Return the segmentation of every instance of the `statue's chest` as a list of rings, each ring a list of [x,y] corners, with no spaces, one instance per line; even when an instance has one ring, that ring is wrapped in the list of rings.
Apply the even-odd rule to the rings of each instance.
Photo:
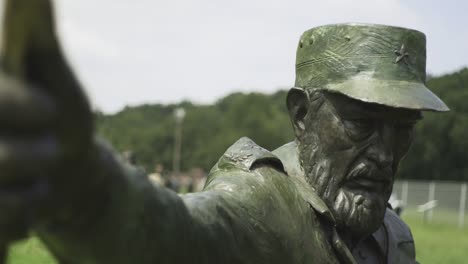
[[[344,263],[340,259],[340,257],[337,253],[336,249],[332,245],[332,236],[329,231],[318,219],[311,209],[311,215],[310,219],[309,228],[303,234],[303,246],[305,254],[303,263],[318,263],[335,264]]]

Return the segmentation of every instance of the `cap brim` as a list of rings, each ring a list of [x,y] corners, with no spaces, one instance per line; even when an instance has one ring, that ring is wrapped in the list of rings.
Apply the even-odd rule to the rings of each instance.
[[[358,100],[366,102],[379,104],[391,107],[410,109],[425,111],[433,111],[442,112],[449,111],[449,109],[444,102],[433,93],[422,83],[416,82],[389,80],[363,79],[352,79],[339,83],[331,83],[322,88],[331,92],[337,92]]]

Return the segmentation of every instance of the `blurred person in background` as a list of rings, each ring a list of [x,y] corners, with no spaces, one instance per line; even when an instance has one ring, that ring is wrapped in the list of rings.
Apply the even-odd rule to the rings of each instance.
[[[193,168],[190,173],[192,178],[193,192],[198,192],[202,191],[204,187],[206,182],[207,176],[204,170],[200,168]]]
[[[149,180],[154,184],[160,186],[164,186],[165,184],[165,180],[163,176],[163,165],[158,163],[155,167],[153,172],[148,175]]]

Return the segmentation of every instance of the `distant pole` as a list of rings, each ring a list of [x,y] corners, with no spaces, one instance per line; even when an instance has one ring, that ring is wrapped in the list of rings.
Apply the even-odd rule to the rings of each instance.
[[[428,202],[435,200],[435,183],[432,181],[431,180],[429,187],[429,191]],[[432,208],[430,209],[429,210],[427,216],[428,219],[427,219],[429,223],[432,222],[433,214],[433,208]]]
[[[404,204],[404,206],[407,206],[408,204],[408,181],[406,180],[402,182],[402,189],[401,198]]]
[[[173,163],[173,171],[175,175],[178,175],[180,172],[181,154],[182,140],[182,126],[184,118],[186,114],[184,108],[176,108],[174,112],[175,121],[174,142]]]
[[[459,219],[458,223],[460,228],[464,227],[465,210],[466,206],[467,185],[467,183],[463,183],[461,186],[460,201],[459,206],[460,204],[459,211]]]

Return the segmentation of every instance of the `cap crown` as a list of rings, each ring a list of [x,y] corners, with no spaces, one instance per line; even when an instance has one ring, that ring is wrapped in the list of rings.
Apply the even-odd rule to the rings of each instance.
[[[321,89],[338,92],[359,100],[387,105],[393,107],[400,107],[413,109],[443,111],[448,110],[444,103],[425,87],[426,71],[426,38],[424,34],[415,30],[392,26],[369,24],[337,24],[322,26],[308,30],[301,37],[298,47],[296,61],[296,86],[307,89]]]
[[[424,82],[426,77],[426,38],[424,34],[418,31],[404,28],[381,25],[357,24],[338,24],[334,25],[327,25],[311,29],[305,32],[300,39],[296,61],[296,86],[303,87],[317,87],[332,82],[339,82],[351,78],[372,78],[384,80],[401,80],[419,82]]]

